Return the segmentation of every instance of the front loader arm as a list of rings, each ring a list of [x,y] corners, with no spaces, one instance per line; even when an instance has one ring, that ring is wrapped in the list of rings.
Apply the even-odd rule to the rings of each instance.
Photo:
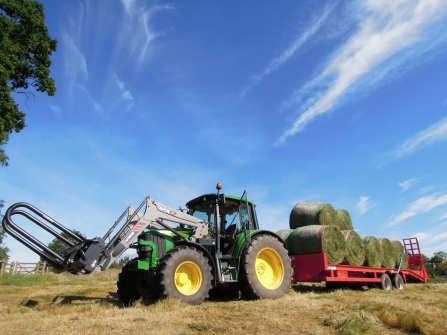
[[[200,238],[208,234],[208,223],[202,220],[155,201],[148,195],[136,210],[129,206],[115,224],[102,239],[106,240],[111,232],[127,213],[127,219],[125,223],[109,242],[107,243],[101,256],[98,261],[98,265],[103,272],[105,270],[131,246],[139,235],[146,229],[166,229],[171,230],[181,225],[195,228],[193,236],[190,238],[193,240]],[[144,210],[143,214],[140,210]]]
[[[146,229],[168,229],[183,237],[174,230],[179,225],[194,227],[194,233],[190,240],[194,240],[208,234],[208,223],[192,216],[156,202],[148,196],[136,210],[129,206],[104,236],[89,239],[76,235],[72,231],[28,203],[17,203],[10,206],[6,212],[2,222],[5,231],[11,236],[42,257],[52,265],[54,273],[69,272],[74,274],[83,273],[90,273],[94,271],[104,271],[129,248],[138,236]],[[16,224],[13,220],[12,216],[21,216],[36,224],[62,242],[68,246],[64,253],[58,254],[51,250],[43,243]],[[112,232],[127,215],[126,220],[114,237],[107,241]],[[71,236],[76,242],[71,242],[55,230],[51,226]]]

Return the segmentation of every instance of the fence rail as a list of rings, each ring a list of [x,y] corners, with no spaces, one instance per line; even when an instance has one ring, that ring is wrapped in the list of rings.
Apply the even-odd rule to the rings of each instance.
[[[27,263],[13,262],[9,263],[5,260],[0,260],[0,276],[4,274],[4,273],[8,273],[13,275],[18,274],[24,274],[28,275],[39,274],[47,273],[51,271],[51,267],[47,266],[47,262]]]

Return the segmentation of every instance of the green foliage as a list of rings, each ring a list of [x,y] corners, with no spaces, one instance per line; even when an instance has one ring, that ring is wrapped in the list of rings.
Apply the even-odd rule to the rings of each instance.
[[[30,87],[34,90],[40,92],[45,92],[52,97],[56,91],[54,81],[50,76],[49,68],[52,63],[50,57],[57,47],[57,40],[50,37],[45,22],[45,15],[43,5],[37,1],[29,0],[0,0],[0,125],[0,163],[3,167],[8,165],[8,157],[5,153],[4,148],[9,139],[9,135],[14,131],[19,133],[25,126],[25,113],[20,111],[11,93],[22,94],[28,98],[35,96],[33,92],[29,91]]]
[[[8,254],[10,250],[10,249],[6,247],[3,243],[3,239],[6,237],[6,233],[1,225],[0,226],[0,260],[5,260],[9,259],[9,255]],[[5,206],[3,205],[4,201],[2,200],[0,200],[0,221],[1,223],[3,218],[2,211],[1,209]]]
[[[432,277],[444,276],[443,277],[447,276],[447,253],[441,251],[439,252],[434,253],[434,256],[429,259],[426,260],[423,255],[423,257],[427,272]]]
[[[63,254],[65,250],[66,250],[70,247],[67,244],[55,237],[48,245],[48,248],[58,254]],[[70,241],[74,243],[78,243],[78,241],[77,241],[66,233],[62,232],[60,235]],[[70,231],[77,235],[85,237],[86,236],[82,235],[78,230],[73,229]],[[42,258],[41,256],[41,261],[46,261]]]

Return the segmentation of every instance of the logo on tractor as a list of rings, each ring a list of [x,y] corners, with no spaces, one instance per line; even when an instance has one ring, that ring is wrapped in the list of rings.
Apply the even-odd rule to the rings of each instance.
[[[176,212],[165,208],[163,207],[159,207],[159,210],[167,214],[174,216],[176,215]]]
[[[139,231],[142,227],[143,229],[144,223],[137,223],[132,229],[132,231]]]
[[[126,243],[130,240],[133,235],[135,235],[135,233],[133,230],[125,240]]]

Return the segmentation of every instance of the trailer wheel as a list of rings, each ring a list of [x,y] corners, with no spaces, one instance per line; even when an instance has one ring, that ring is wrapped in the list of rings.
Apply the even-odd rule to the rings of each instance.
[[[250,246],[244,252],[241,258],[240,275],[240,285],[243,297],[250,299],[274,299],[279,298],[286,294],[290,287],[292,272],[291,261],[286,250],[281,242],[276,238],[270,235],[265,234],[254,237]]]
[[[180,300],[187,303],[194,304],[200,304],[207,298],[210,290],[213,277],[211,271],[211,267],[203,254],[199,251],[192,247],[181,246],[171,249],[160,261],[156,277],[156,283],[158,284],[157,291],[160,299],[169,297]]]
[[[122,271],[119,275],[117,283],[118,288],[117,293],[121,302],[122,302],[124,306],[131,306],[134,301],[138,300],[141,296],[136,287],[136,280],[138,273],[137,271],[128,271],[128,266],[127,264],[122,268]]]
[[[401,275],[399,274],[397,274],[393,276],[392,281],[394,288],[398,289],[399,290],[403,290],[404,288],[404,281]]]
[[[390,278],[388,274],[384,273],[381,276],[381,288],[384,290],[391,290],[392,288],[392,283]]]

